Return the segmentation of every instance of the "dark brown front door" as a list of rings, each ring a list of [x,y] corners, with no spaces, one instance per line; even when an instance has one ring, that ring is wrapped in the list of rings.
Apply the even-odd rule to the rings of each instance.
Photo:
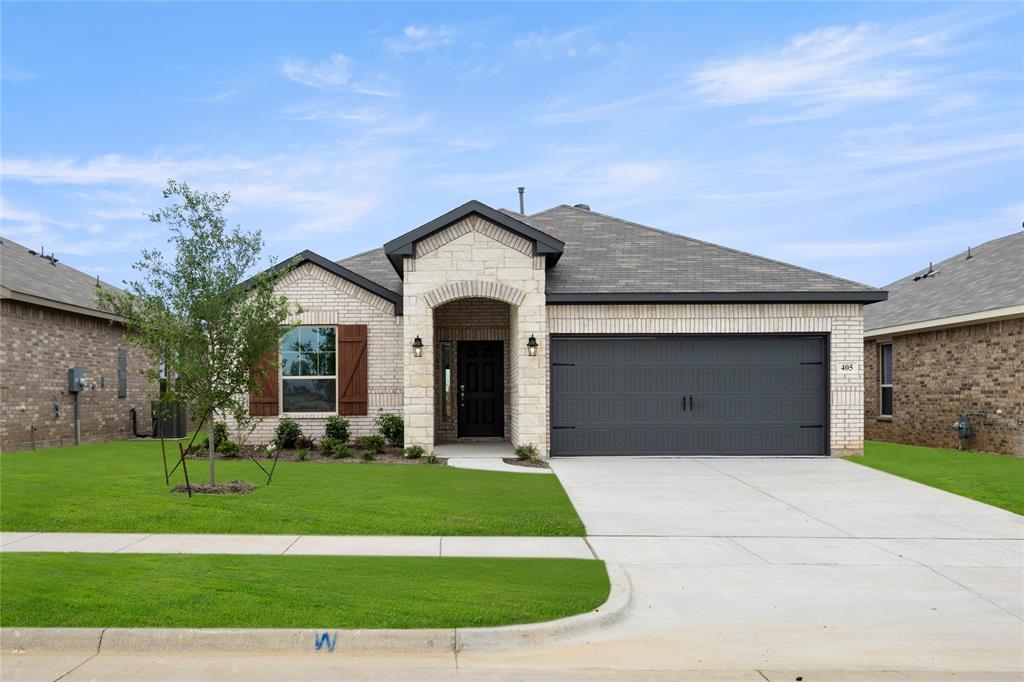
[[[500,437],[504,436],[503,423],[503,347],[501,341],[471,342],[459,341],[458,346],[458,437]]]

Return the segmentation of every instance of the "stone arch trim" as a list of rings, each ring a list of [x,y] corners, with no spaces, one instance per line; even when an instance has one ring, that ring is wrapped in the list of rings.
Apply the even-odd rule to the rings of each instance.
[[[430,308],[435,308],[446,303],[459,299],[476,297],[499,300],[517,306],[521,304],[525,298],[525,292],[517,288],[496,282],[486,282],[473,280],[453,282],[434,289],[424,295],[424,300]]]

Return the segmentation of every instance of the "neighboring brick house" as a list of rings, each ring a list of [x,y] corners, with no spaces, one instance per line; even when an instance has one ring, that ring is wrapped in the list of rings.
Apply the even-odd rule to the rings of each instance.
[[[274,267],[289,269],[278,290],[303,308],[301,326],[286,336],[264,384],[250,396],[250,412],[260,418],[255,437],[268,442],[281,416],[297,419],[308,434],[322,435],[327,415],[346,415],[356,437],[372,432],[374,416],[382,409],[404,416],[407,443],[426,447],[455,440],[506,440],[514,445],[534,443],[542,455],[841,455],[862,453],[864,380],[862,369],[863,305],[885,299],[885,292],[872,287],[595,213],[584,206],[559,206],[530,216],[496,210],[473,200],[373,250],[335,263],[308,250]]]
[[[87,383],[80,394],[80,436],[84,443],[132,436],[129,405],[139,409],[139,430],[151,430],[150,386],[141,374],[141,352],[124,344],[124,330],[111,315],[97,309],[94,297],[97,286],[109,286],[71,267],[3,237],[0,241],[0,451],[10,451],[75,444],[75,397],[68,390],[68,368],[81,368]]]
[[[867,439],[942,447],[953,447],[1024,456],[1024,232],[1018,232],[958,254],[889,285],[889,300],[870,306],[865,313],[865,430]],[[963,439],[952,426],[963,418],[971,424],[971,435]]]

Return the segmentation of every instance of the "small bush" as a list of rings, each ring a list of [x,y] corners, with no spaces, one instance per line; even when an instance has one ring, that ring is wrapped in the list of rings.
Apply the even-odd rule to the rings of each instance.
[[[343,443],[339,443],[332,449],[331,456],[335,459],[342,459],[352,457],[352,452],[348,445]]]
[[[267,445],[265,453],[267,459],[272,459],[276,456],[277,452],[277,446],[273,443]]]
[[[515,456],[521,461],[529,460],[532,461],[536,461],[539,457],[538,450],[534,444],[530,443],[531,444],[521,445],[515,448]]]
[[[364,450],[362,453],[362,458],[366,461],[374,461],[377,457],[377,453],[369,450]]]
[[[438,460],[436,456],[432,453],[426,457],[425,462],[428,464],[438,464]]]
[[[381,453],[383,451],[385,443],[383,437],[379,435],[370,435],[362,437],[359,444],[363,450],[374,455]]]
[[[410,445],[404,449],[404,454],[407,459],[419,459],[423,455],[425,451],[423,447],[418,445]]]
[[[331,455],[336,447],[343,445],[338,440],[330,436],[326,435],[319,440],[318,448],[323,455]]]
[[[229,433],[226,423],[217,421],[213,425],[214,446],[216,451],[223,451],[222,446],[229,441]]]
[[[304,461],[308,458],[309,450],[305,448],[301,448],[295,451],[296,457],[298,461]]]
[[[315,448],[315,444],[314,440],[310,437],[304,435],[300,435],[296,440],[295,448],[313,449]]]
[[[221,453],[222,456],[228,458],[237,457],[241,451],[240,445],[237,442],[226,440],[217,446],[217,451]]]
[[[276,429],[276,434],[275,441],[278,447],[288,449],[295,448],[298,439],[302,434],[301,428],[297,422],[291,419],[285,418],[280,420]]]
[[[340,416],[334,415],[327,418],[325,430],[325,436],[330,437],[342,443],[348,443],[350,436],[348,420]]]
[[[379,433],[393,446],[402,446],[404,442],[404,420],[399,416],[392,413],[380,411],[375,420]]]

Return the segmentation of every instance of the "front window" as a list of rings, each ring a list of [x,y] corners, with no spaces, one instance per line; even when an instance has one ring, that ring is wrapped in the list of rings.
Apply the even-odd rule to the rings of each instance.
[[[443,423],[450,423],[452,420],[452,386],[453,382],[452,369],[452,342],[441,342],[440,347],[441,379],[441,414]]]
[[[892,344],[882,344],[880,347],[880,373],[881,407],[880,414],[883,416],[892,416],[893,412],[893,367]]]
[[[284,412],[337,412],[336,367],[337,348],[335,327],[298,327],[289,331],[281,341],[282,385],[282,406]]]

